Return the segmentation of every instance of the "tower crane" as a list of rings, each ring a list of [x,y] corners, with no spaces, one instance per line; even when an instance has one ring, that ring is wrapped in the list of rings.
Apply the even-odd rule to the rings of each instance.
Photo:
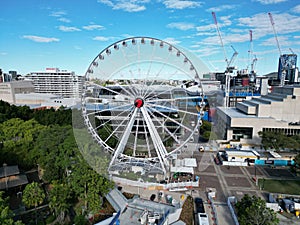
[[[280,85],[283,86],[284,86],[285,81],[286,73],[287,66],[280,47],[277,34],[275,27],[275,25],[272,14],[270,12],[268,13],[269,17],[273,30],[274,36],[276,41],[277,47],[279,51],[280,55],[280,61],[282,68],[280,79]]]
[[[238,53],[231,44],[231,48],[235,51],[234,52],[230,60],[228,60],[222,37],[221,34],[218,24],[215,12],[212,12],[212,14],[216,28],[218,35],[220,40],[221,46],[223,50],[224,57],[226,64],[225,77],[226,75],[225,86],[225,104],[224,102],[225,107],[229,107],[229,98],[230,86],[230,82],[231,78],[230,75],[233,71],[236,68],[233,66],[232,65],[236,58],[238,54]]]
[[[257,58],[254,54],[253,56],[253,34],[252,30],[249,30],[250,44],[249,57],[251,61],[250,74],[249,73],[250,77],[250,81],[253,82],[255,81],[256,72],[255,71],[255,66],[258,59]]]

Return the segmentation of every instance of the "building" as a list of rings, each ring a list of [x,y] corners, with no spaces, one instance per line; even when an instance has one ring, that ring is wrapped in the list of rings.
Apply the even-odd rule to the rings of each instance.
[[[0,83],[7,82],[13,81],[12,80],[12,75],[11,74],[3,73],[1,69],[0,70]]]
[[[67,98],[79,98],[81,97],[84,80],[84,76],[79,76],[72,72],[64,70],[60,70],[57,68],[46,68],[46,71],[40,72],[32,72],[25,78],[32,80],[36,93],[43,93],[52,94]]]
[[[18,166],[8,166],[5,164],[3,164],[3,167],[0,167],[0,190],[7,190],[11,188],[18,187],[23,186],[21,185],[26,185],[28,182],[27,176],[23,174],[20,174],[20,172]]]
[[[32,81],[26,80],[22,81],[1,82],[3,83],[0,82],[0,100],[2,100],[7,102],[11,104],[16,104],[16,94],[23,94],[30,93],[34,92],[34,87]]]
[[[274,87],[273,92],[266,95],[237,103],[236,107],[232,108],[221,107],[217,108],[215,121],[215,129],[220,139],[229,141],[232,140],[247,144],[258,144],[262,141],[258,135],[258,131],[268,131],[281,132],[287,135],[293,135],[300,134],[300,86],[284,86],[282,87]]]
[[[295,54],[284,54],[280,56],[278,66],[278,80],[284,79],[282,80],[284,80],[282,84],[286,83],[289,84],[299,83],[297,64],[297,55]]]

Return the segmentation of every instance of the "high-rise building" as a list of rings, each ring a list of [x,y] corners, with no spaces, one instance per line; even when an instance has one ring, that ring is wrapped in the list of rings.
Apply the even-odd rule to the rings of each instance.
[[[8,82],[12,81],[12,77],[11,74],[3,73],[3,72],[0,68],[0,83],[4,82]]]
[[[15,80],[17,77],[17,71],[9,71],[9,73],[11,77],[12,80]]]
[[[64,70],[60,70],[57,68],[46,68],[46,71],[42,72],[32,72],[25,78],[32,80],[34,85],[35,91],[37,93],[49,93],[68,98],[81,98],[82,89],[84,81],[84,77],[76,75],[72,72]]]
[[[284,54],[280,56],[278,66],[278,80],[280,80],[285,79],[282,81],[282,85],[286,84],[284,83],[291,84],[298,83],[298,79],[297,60],[297,55],[295,54]]]

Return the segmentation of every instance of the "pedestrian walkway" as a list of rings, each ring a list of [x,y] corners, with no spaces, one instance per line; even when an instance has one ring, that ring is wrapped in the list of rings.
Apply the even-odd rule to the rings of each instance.
[[[115,210],[116,211],[117,211],[121,210],[122,213],[128,204],[128,200],[125,197],[119,190],[115,188],[116,189],[111,190],[107,195],[106,198]]]

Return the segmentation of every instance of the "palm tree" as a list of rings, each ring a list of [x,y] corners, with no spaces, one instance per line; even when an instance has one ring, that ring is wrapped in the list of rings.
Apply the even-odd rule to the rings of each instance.
[[[25,205],[25,206],[29,208],[34,206],[35,210],[36,222],[37,225],[37,211],[36,209],[38,205],[42,204],[45,198],[45,194],[43,190],[39,185],[37,182],[32,182],[34,183],[27,184],[24,190],[23,194],[22,201]]]

